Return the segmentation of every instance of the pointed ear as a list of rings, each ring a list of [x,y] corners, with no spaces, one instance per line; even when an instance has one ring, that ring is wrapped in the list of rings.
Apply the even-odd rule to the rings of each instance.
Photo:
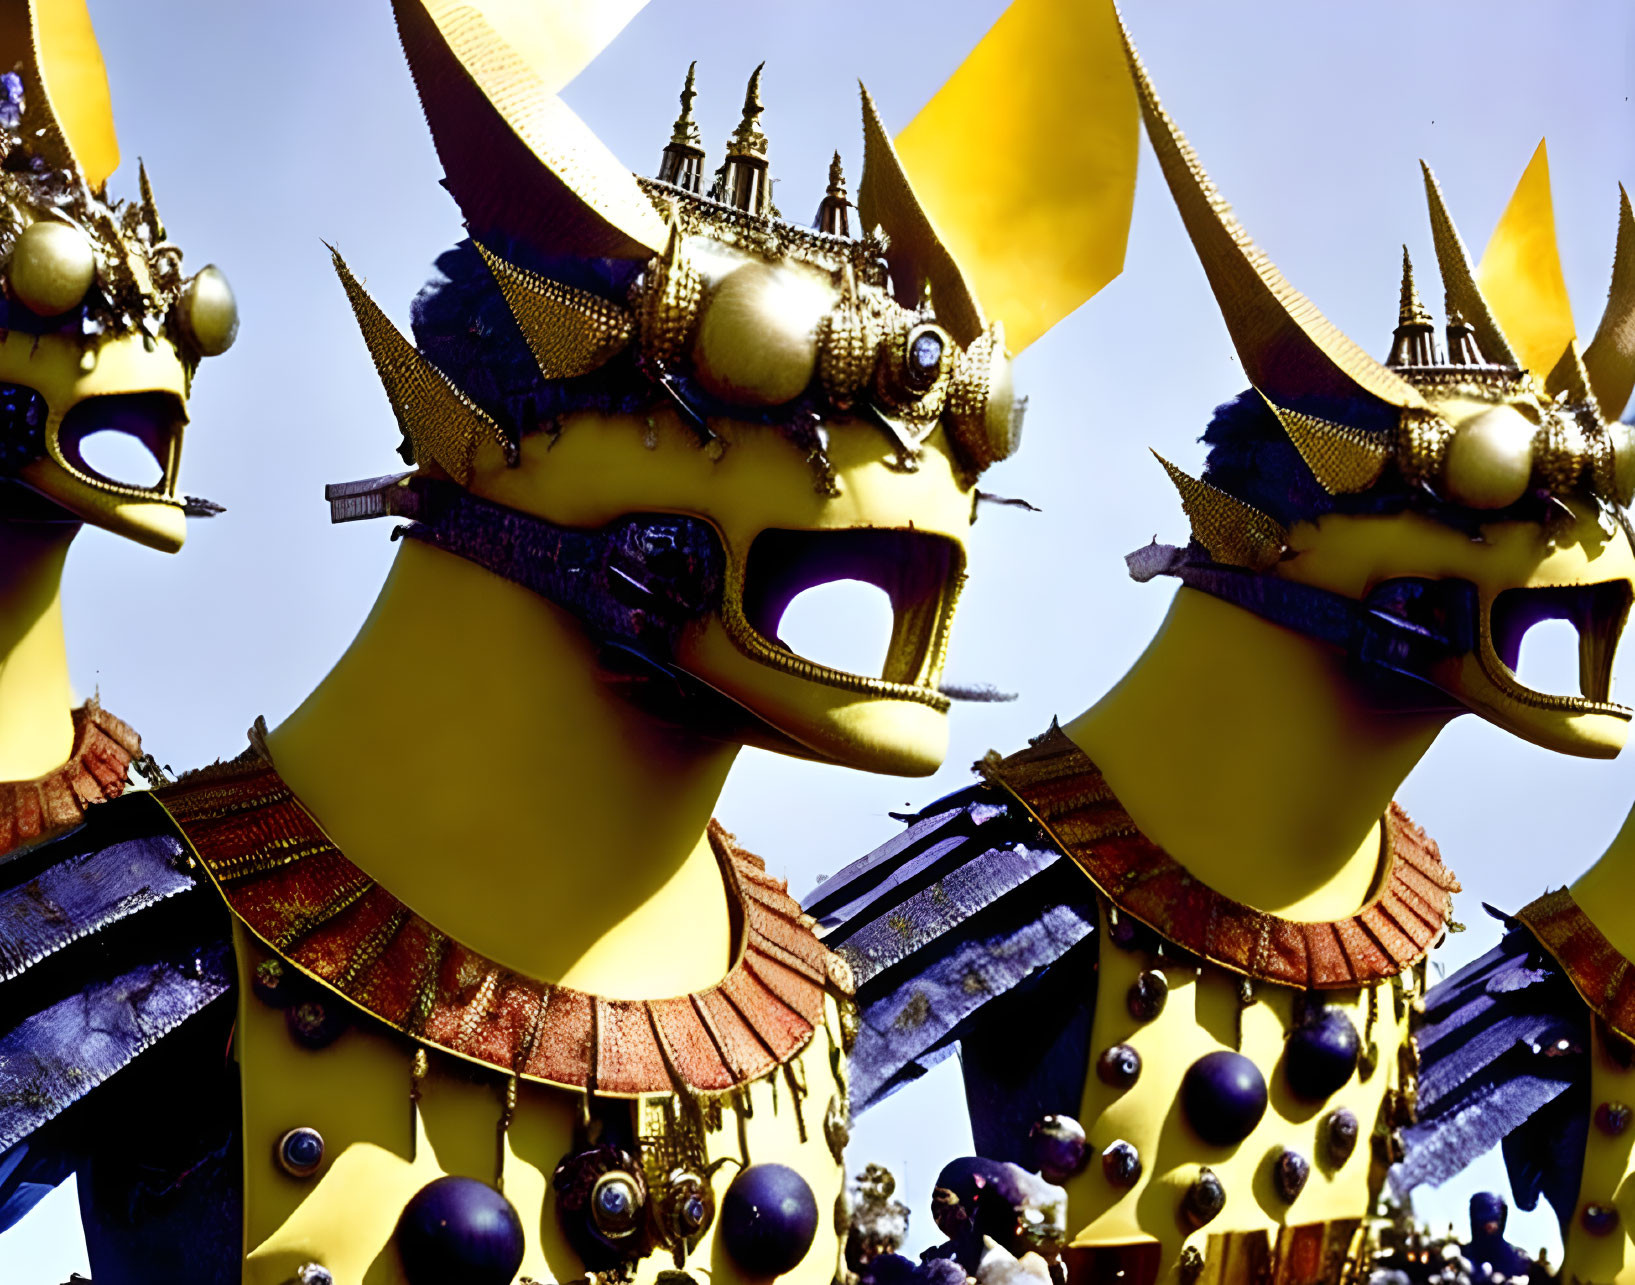
[[[1421,161],[1436,253],[1449,309],[1458,312],[1471,327],[1483,357],[1492,364],[1519,366],[1520,362],[1477,284],[1465,246],[1449,214],[1438,183],[1429,166]]]
[[[1542,376],[1548,374],[1576,334],[1559,256],[1545,142],[1540,141],[1489,241],[1475,273],[1475,281],[1524,368]]]
[[[864,171],[858,190],[858,211],[865,229],[882,228],[888,238],[887,258],[898,303],[910,309],[920,306],[925,286],[929,284],[938,320],[962,347],[981,335],[986,325],[984,314],[962,270],[921,205],[866,88],[860,85],[865,147]]]
[[[1262,572],[1278,562],[1286,545],[1287,531],[1272,518],[1224,491],[1187,474],[1155,451],[1154,455],[1165,469],[1179,493],[1195,539],[1216,562]]]
[[[401,430],[413,444],[417,463],[435,465],[461,486],[470,485],[476,448],[481,440],[503,440],[495,422],[452,384],[445,374],[419,353],[370,297],[332,246],[333,264],[342,283]]]
[[[1635,218],[1627,191],[1620,184],[1620,212],[1611,286],[1605,312],[1583,358],[1589,380],[1604,418],[1612,421],[1621,417],[1635,385]]]
[[[25,110],[22,124],[30,147],[57,170],[77,170],[91,190],[100,193],[119,162],[119,152],[105,67],[85,0],[6,0],[0,7],[0,68],[17,71],[23,80]]]
[[[1362,492],[1377,482],[1391,454],[1391,440],[1364,430],[1284,408],[1262,394],[1263,399],[1318,482],[1330,495]]]
[[[393,0],[401,39],[451,191],[475,235],[491,237],[497,230],[523,239],[542,252],[590,257],[645,258],[664,247],[665,225],[634,177],[557,96],[567,62],[550,54],[551,43],[539,37],[540,14],[558,14],[565,38],[578,49],[586,43],[579,21],[596,6],[534,6],[534,17],[520,16],[521,0]]]
[[[1126,29],[1120,28],[1147,131],[1173,198],[1207,277],[1250,383],[1281,403],[1293,403],[1307,397],[1343,401],[1360,398],[1399,408],[1425,405],[1416,389],[1353,342],[1298,292],[1250,239],[1202,167],[1190,144],[1164,109]]]

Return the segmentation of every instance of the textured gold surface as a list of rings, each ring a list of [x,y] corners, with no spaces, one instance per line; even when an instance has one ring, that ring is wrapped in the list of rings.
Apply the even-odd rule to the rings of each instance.
[[[1635,387],[1635,217],[1627,191],[1620,184],[1620,206],[1617,239],[1608,302],[1599,325],[1582,358],[1602,416],[1610,421],[1621,416]]]
[[[855,272],[848,262],[842,266],[840,297],[824,323],[819,336],[819,376],[828,399],[840,410],[849,408],[857,392],[873,373],[881,340],[881,319],[874,303],[858,291]]]
[[[1284,278],[1265,254],[1254,245],[1200,164],[1192,148],[1163,108],[1130,37],[1121,27],[1147,130],[1178,209],[1203,266],[1247,375],[1255,386],[1281,402],[1305,396],[1369,396],[1398,407],[1419,407],[1425,403],[1416,389],[1352,342]]]
[[[400,427],[412,441],[419,464],[433,463],[461,486],[470,482],[476,448],[480,437],[500,438],[495,422],[466,397],[402,335],[370,297],[337,252],[332,251],[334,263]]]
[[[644,275],[639,300],[639,316],[642,350],[648,358],[661,363],[674,359],[682,351],[696,327],[703,290],[702,277],[686,253],[682,243],[682,229],[679,221],[672,221],[663,253],[649,262]]]
[[[1390,440],[1357,428],[1284,408],[1266,399],[1290,440],[1324,489],[1331,494],[1355,493],[1367,489],[1378,480],[1391,454]]]
[[[635,329],[631,315],[617,304],[513,265],[489,250],[480,240],[473,241],[489,268],[538,365],[542,378],[553,380],[577,377],[598,369],[628,345]]]
[[[1430,410],[1405,410],[1400,414],[1395,452],[1396,463],[1405,480],[1411,485],[1428,484],[1439,479],[1454,428],[1443,417]]]
[[[1446,292],[1449,312],[1457,312],[1473,330],[1482,353],[1488,362],[1513,366],[1521,364],[1479,288],[1466,249],[1449,214],[1438,183],[1429,166],[1421,161],[1436,253]]]
[[[865,145],[864,169],[858,192],[858,211],[865,228],[882,228],[890,239],[886,253],[899,303],[909,308],[919,305],[925,285],[929,285],[938,320],[962,346],[976,339],[985,328],[986,318],[968,280],[921,205],[866,87],[861,89]]]
[[[1185,473],[1155,451],[1154,455],[1164,467],[1180,494],[1194,537],[1217,563],[1239,566],[1258,571],[1267,569],[1278,561],[1285,546],[1286,533],[1282,526],[1265,514],[1225,492]]]

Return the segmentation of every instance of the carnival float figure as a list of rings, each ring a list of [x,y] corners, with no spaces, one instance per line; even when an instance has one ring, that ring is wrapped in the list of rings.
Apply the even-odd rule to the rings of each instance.
[[[202,358],[226,351],[237,333],[237,309],[223,273],[210,265],[188,276],[180,248],[168,238],[145,169],[140,169],[140,200],[121,203],[106,192],[120,158],[105,71],[84,0],[6,0],[0,8],[0,165],[0,247],[5,283],[0,302],[0,856],[78,823],[87,805],[118,796],[141,753],[138,734],[92,698],[75,708],[68,670],[59,590],[69,546],[85,523],[169,554],[182,548],[187,517],[210,517],[220,506],[177,492],[190,384]],[[106,431],[129,435],[150,452],[161,474],[153,485],[132,485],[99,472],[81,449],[89,437]]]
[[[957,1047],[987,1189],[1013,1182],[1022,1166],[1066,1187],[1068,1280],[1317,1282],[1350,1279],[1363,1269],[1364,1224],[1414,1113],[1418,1067],[1410,1026],[1425,989],[1425,956],[1446,930],[1455,878],[1391,796],[1449,719],[1469,711],[1546,749],[1609,757],[1625,742],[1631,712],[1608,699],[1613,652],[1629,608],[1635,559],[1622,510],[1635,486],[1631,433],[1605,412],[1628,396],[1629,295],[1616,292],[1599,340],[1581,359],[1575,345],[1519,348],[1497,321],[1428,167],[1424,176],[1447,309],[1445,341],[1421,301],[1405,253],[1398,324],[1383,363],[1363,352],[1315,309],[1249,240],[1167,113],[1132,46],[1128,54],[1150,140],[1253,388],[1215,410],[1201,479],[1164,460],[1192,527],[1186,548],[1153,545],[1129,556],[1131,574],[1182,581],[1162,629],[1130,672],[1090,710],[1014,753],[977,764],[983,783],[925,808],[900,836],[822,886],[806,904],[860,984],[861,1031],[853,1065],[853,1105],[866,1108]],[[1581,636],[1582,693],[1561,695],[1526,688],[1514,673],[1523,632],[1544,617],[1570,619]]]
[[[741,744],[874,771],[925,774],[945,753],[944,657],[982,470],[1014,451],[1020,422],[1005,339],[935,230],[865,93],[865,169],[855,209],[836,163],[814,229],[781,221],[773,204],[758,68],[713,183],[692,114],[693,74],[656,180],[631,176],[568,110],[556,93],[618,29],[602,9],[394,0],[399,33],[451,191],[470,230],[414,304],[415,343],[393,326],[337,253],[335,265],[401,429],[410,472],[329,489],[335,519],[406,518],[393,570],[358,638],[298,711],[236,758],[93,811],[78,832],[33,851],[0,884],[0,1181],[73,1161],[96,1281],[465,1282],[830,1279],[842,1270],[850,978],[780,882],[710,817]],[[1047,283],[1123,257],[1138,127],[1108,6],[1050,29],[1095,31],[1105,53],[1099,75],[1071,39],[1062,51],[1108,101],[1106,174],[1087,163],[1057,191],[1079,261],[1044,268]],[[880,674],[843,673],[793,653],[777,636],[783,608],[804,588],[838,578],[868,579],[891,595],[897,624]],[[989,126],[1038,139],[1039,130],[977,95]],[[1033,2],[1020,26],[1031,37],[1059,4]],[[949,193],[970,135],[943,147]],[[26,915],[45,896],[60,913]]]

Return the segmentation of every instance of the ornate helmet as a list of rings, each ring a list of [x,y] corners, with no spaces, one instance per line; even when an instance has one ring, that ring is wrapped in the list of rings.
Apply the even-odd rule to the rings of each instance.
[[[1374,360],[1318,312],[1250,241],[1165,110],[1126,32],[1126,47],[1149,136],[1254,391],[1222,409],[1204,437],[1214,448],[1201,481],[1163,460],[1193,527],[1191,551],[1142,551],[1130,563],[1139,578],[1167,572],[1282,624],[1346,648],[1394,699],[1422,707],[1474,711],[1545,747],[1596,756],[1618,752],[1631,712],[1610,702],[1610,663],[1631,602],[1634,567],[1625,508],[1635,493],[1635,436],[1617,419],[1635,383],[1635,221],[1623,196],[1611,296],[1594,340],[1580,352],[1556,254],[1542,144],[1478,269],[1473,267],[1429,167],[1424,168],[1433,239],[1446,297],[1445,347],[1419,297],[1405,248],[1398,322],[1386,360]],[[1555,695],[1524,687],[1515,674],[1522,637],[1529,625],[1550,617],[1569,619],[1581,633],[1581,695]],[[1352,560],[1346,576],[1327,581],[1308,555],[1345,519],[1403,516],[1432,523]],[[1438,542],[1437,527],[1460,533],[1459,547]]]
[[[401,511],[423,519],[413,534],[499,570],[573,610],[622,665],[657,666],[664,690],[731,704],[730,734],[823,758],[858,762],[860,741],[880,770],[929,771],[940,761],[948,699],[940,681],[979,473],[1016,450],[1021,424],[1004,325],[978,302],[978,278],[1024,345],[1118,273],[1133,192],[1136,115],[1109,5],[1090,6],[1054,36],[1078,65],[1071,93],[1099,124],[1076,171],[1032,155],[1039,130],[1015,128],[1016,109],[994,97],[1020,44],[1039,45],[1051,5],[1018,4],[955,78],[989,115],[982,127],[1030,140],[1009,155],[1017,168],[1038,167],[1004,199],[1024,203],[1051,185],[1060,240],[996,246],[986,223],[1004,211],[921,201],[903,156],[920,156],[924,174],[955,167],[949,88],[904,135],[901,154],[863,91],[864,173],[854,205],[836,153],[813,227],[786,222],[773,203],[760,67],[750,76],[741,119],[712,178],[692,111],[696,63],[654,178],[626,172],[555,95],[584,59],[564,67],[562,51],[588,42],[555,29],[571,20],[507,0],[453,8],[423,0],[394,0],[400,32],[447,178],[472,237],[438,261],[443,274],[415,301],[416,348],[390,324],[337,255],[337,267],[401,426],[417,477],[331,489],[339,519]],[[835,579],[863,579],[887,591],[897,619],[880,674],[851,674],[799,656],[777,637],[782,612],[804,588]],[[563,482],[581,453],[600,499]],[[532,482],[528,442],[552,448]],[[562,569],[591,560],[595,576]]]
[[[108,197],[105,186],[119,159],[105,71],[84,0],[0,0],[0,46],[13,70],[0,75],[0,252],[4,281],[0,315],[0,477],[21,483],[52,504],[13,504],[13,513],[90,522],[159,549],[174,552],[185,539],[185,517],[217,513],[220,507],[176,493],[189,382],[201,358],[226,352],[237,332],[237,307],[224,275],[213,265],[187,276],[180,248],[168,239],[145,168],[139,169],[140,200],[125,203]],[[81,451],[87,437],[106,430],[134,436],[154,457],[161,475],[152,485],[129,484],[98,472]]]

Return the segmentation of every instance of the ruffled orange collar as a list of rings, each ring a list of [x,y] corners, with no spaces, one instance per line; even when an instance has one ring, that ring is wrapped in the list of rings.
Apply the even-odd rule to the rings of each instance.
[[[1232,971],[1260,981],[1319,989],[1356,987],[1394,977],[1423,958],[1446,927],[1458,881],[1441,860],[1436,845],[1393,803],[1384,820],[1384,867],[1378,892],[1358,914],[1331,922],[1294,921],[1254,909],[1208,888],[1138,830],[1092,761],[1055,725],[1027,749],[1003,759],[993,754],[979,766],[987,778],[1013,793],[1114,906],[1184,949]]]
[[[678,1091],[720,1095],[795,1059],[823,1021],[826,989],[846,990],[846,967],[817,940],[784,884],[713,822],[709,834],[733,898],[737,950],[729,974],[715,986],[692,994],[645,1001],[612,1000],[522,976],[452,939],[379,886],[335,847],[269,764],[248,756],[156,791],[236,917],[270,950],[353,1005],[420,1043],[537,1082],[610,1096],[631,1096]]]
[[[74,737],[72,754],[64,764],[31,781],[0,782],[0,856],[78,824],[83,819],[86,807],[118,797],[125,790],[128,768],[141,752],[140,738],[130,726],[102,709],[94,697],[72,713]]]

